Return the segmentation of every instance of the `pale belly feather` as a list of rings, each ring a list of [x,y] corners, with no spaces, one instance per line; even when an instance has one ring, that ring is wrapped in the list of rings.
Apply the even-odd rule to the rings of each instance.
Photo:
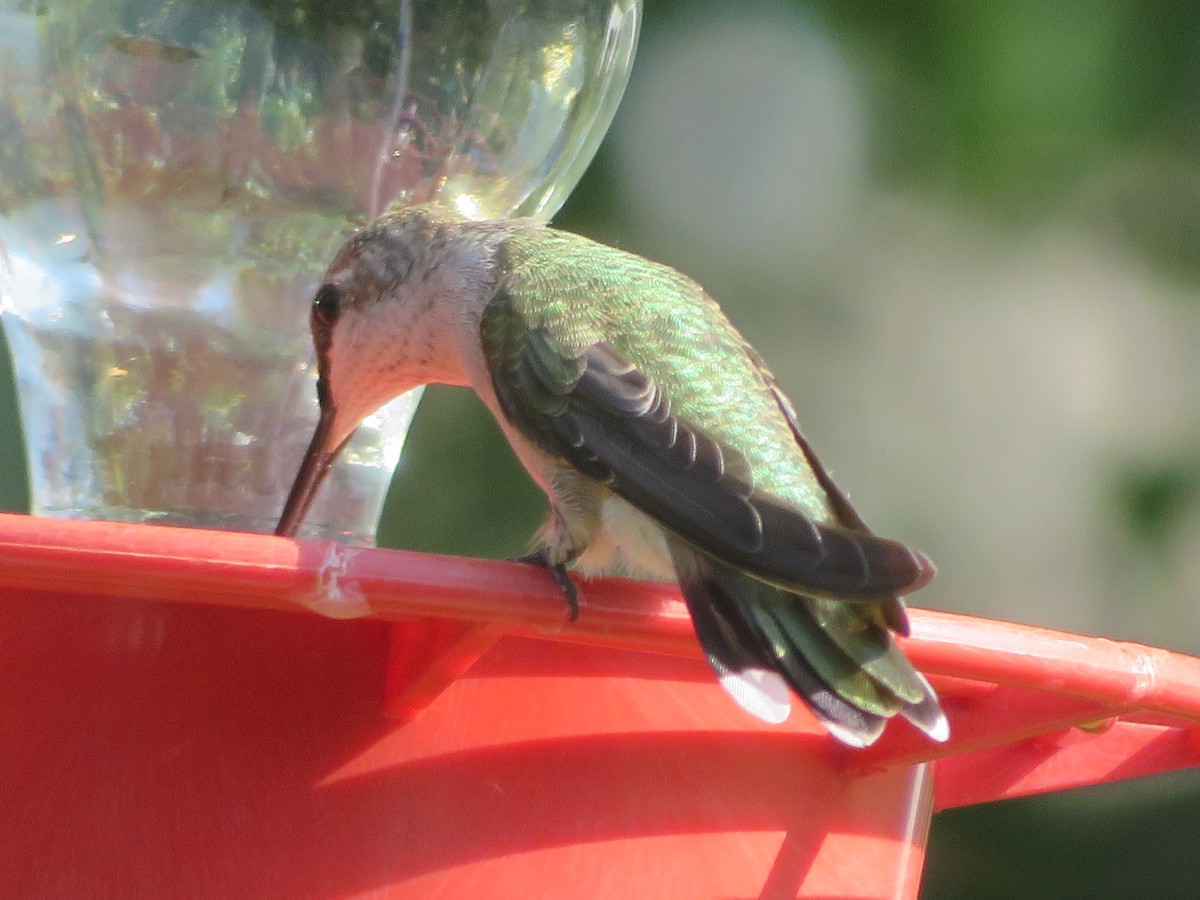
[[[575,570],[591,575],[612,574],[674,581],[675,575],[663,531],[653,520],[627,502],[609,494],[601,504],[600,527],[588,547],[575,562]],[[549,497],[555,493],[545,471],[545,457],[507,419],[502,412],[478,345],[473,341],[466,341],[458,348],[465,378],[460,382],[471,387],[489,409],[524,468]]]
[[[624,500],[610,495],[601,505],[601,526],[589,547],[576,562],[576,569],[586,574],[613,574],[674,581],[675,575],[663,531],[652,519]]]

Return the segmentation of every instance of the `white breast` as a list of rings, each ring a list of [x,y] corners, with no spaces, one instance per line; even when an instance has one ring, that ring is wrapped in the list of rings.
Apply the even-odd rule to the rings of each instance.
[[[577,561],[576,568],[587,574],[617,574],[673,581],[675,575],[663,531],[652,519],[621,498],[613,496],[605,500],[601,508],[602,529],[589,548]]]

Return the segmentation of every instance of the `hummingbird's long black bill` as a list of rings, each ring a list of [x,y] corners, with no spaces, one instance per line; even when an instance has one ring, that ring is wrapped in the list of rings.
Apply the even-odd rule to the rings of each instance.
[[[335,417],[333,407],[322,407],[318,423],[286,502],[275,533],[282,536],[295,536],[311,506],[320,487],[344,445],[345,441],[334,447],[330,447]]]

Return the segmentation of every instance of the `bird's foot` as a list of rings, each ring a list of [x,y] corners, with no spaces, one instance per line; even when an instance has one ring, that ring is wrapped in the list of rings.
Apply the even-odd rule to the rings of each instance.
[[[550,563],[546,549],[541,549],[517,558],[512,561],[539,567],[547,570],[554,578],[556,583],[562,591],[569,610],[569,621],[573,622],[577,620],[580,610],[577,587],[569,577],[566,566],[561,563]]]

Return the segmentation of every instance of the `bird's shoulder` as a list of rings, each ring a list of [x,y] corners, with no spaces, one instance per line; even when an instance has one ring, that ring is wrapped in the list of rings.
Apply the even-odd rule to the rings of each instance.
[[[547,228],[513,236],[499,248],[497,291],[484,317],[484,341],[495,369],[521,381],[520,393],[546,411],[562,409],[587,366],[607,366],[635,395],[650,386],[668,406],[672,420],[724,447],[727,457],[743,459],[741,470],[755,472],[753,491],[771,494],[804,514],[826,520],[830,514],[824,489],[816,481],[789,419],[790,407],[781,407],[777,385],[761,359],[712,298],[697,282],[668,266],[576,235]]]
[[[669,266],[577,234],[546,227],[520,229],[498,245],[496,256],[496,298],[525,319],[527,325],[560,331],[577,328],[592,340],[611,340],[625,332],[650,330],[650,337],[659,332],[661,322],[683,318],[711,328],[722,328],[720,309],[695,281]]]

